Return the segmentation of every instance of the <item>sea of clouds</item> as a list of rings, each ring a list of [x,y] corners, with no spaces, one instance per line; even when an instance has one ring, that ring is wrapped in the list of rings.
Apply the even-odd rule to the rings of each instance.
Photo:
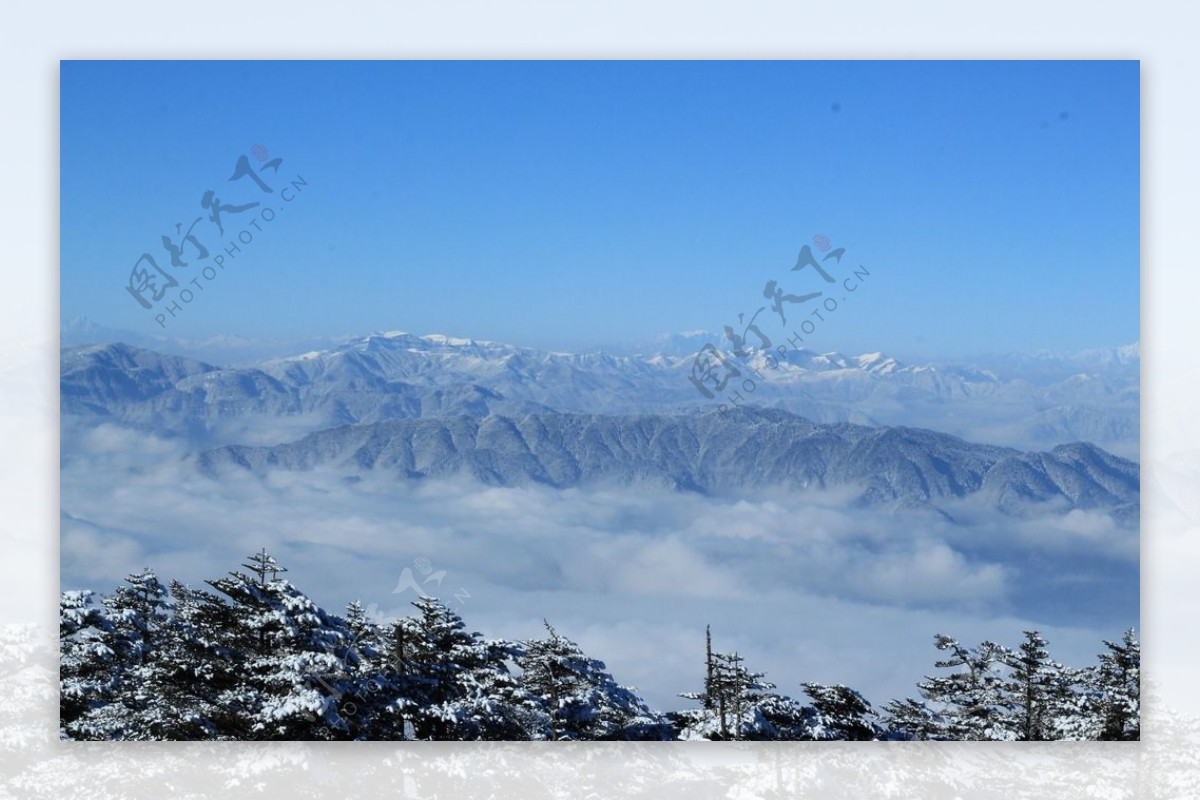
[[[712,624],[716,649],[741,653],[787,694],[801,696],[800,681],[847,682],[877,704],[916,693],[914,683],[933,670],[933,634],[948,633],[968,642],[990,639],[1016,645],[1024,628],[1044,631],[1057,658],[1069,664],[1091,664],[1102,643],[1138,623],[1138,533],[1098,512],[1075,511],[1014,519],[965,501],[936,511],[857,508],[854,487],[824,492],[765,491],[730,500],[639,487],[554,490],[546,487],[489,487],[464,479],[412,482],[381,472],[351,476],[331,469],[215,479],[197,473],[178,442],[119,427],[64,418],[61,469],[61,586],[108,592],[125,574],[145,566],[194,586],[238,568],[245,556],[266,546],[290,571],[286,576],[332,612],[357,598],[381,619],[407,613],[418,588],[444,599],[475,630],[504,639],[538,636],[546,619],[661,709],[687,706],[676,694],[699,688],[703,670],[704,627]]]

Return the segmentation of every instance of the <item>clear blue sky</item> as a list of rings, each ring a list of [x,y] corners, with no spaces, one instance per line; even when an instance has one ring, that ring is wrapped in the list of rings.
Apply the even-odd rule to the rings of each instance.
[[[227,205],[266,199],[279,215],[210,283],[165,331],[178,336],[304,337],[402,329],[565,348],[646,340],[660,333],[720,328],[762,305],[768,278],[794,294],[821,289],[811,271],[789,272],[800,248],[819,232],[847,249],[839,280],[852,262],[866,264],[872,276],[813,337],[817,349],[934,354],[1111,346],[1136,340],[1139,326],[1139,66],[1137,62],[64,62],[61,67],[62,315],[147,333],[163,331],[124,288],[136,258],[148,251],[186,286],[202,262],[173,269],[160,237],[206,213],[199,201],[209,188]],[[246,179],[227,182],[241,154],[257,169],[256,143],[282,159],[270,199]],[[225,215],[226,237],[206,218],[193,231],[214,254],[256,211]],[[309,184],[288,204],[278,189],[299,175]]]

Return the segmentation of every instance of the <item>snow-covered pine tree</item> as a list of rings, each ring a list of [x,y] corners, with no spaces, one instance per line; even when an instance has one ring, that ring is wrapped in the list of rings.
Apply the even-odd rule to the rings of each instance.
[[[118,586],[112,595],[102,599],[112,626],[113,647],[124,666],[139,665],[157,643],[157,637],[170,619],[171,609],[168,590],[159,580],[156,574],[147,567],[140,572],[129,575],[125,580],[126,586]]]
[[[713,739],[720,727],[716,710],[715,677],[714,653],[712,647],[711,625],[706,625],[705,634],[705,660],[702,692],[691,691],[679,693],[680,698],[699,702],[702,708],[698,710],[689,709],[669,712],[665,715],[674,732],[672,739],[696,740],[701,739]]]
[[[1047,641],[1036,631],[1026,630],[1024,643],[1015,651],[1006,653],[1004,662],[1010,669],[1010,678],[1003,686],[1011,705],[1012,712],[1010,725],[1017,740],[1038,741],[1049,739],[1046,735],[1049,724],[1050,660],[1046,649]]]
[[[1059,724],[1068,725],[1068,720],[1075,712],[1072,672],[1050,658],[1045,638],[1037,631],[1026,630],[1024,640],[1017,650],[1005,653],[1004,661],[1010,670],[1009,679],[1003,686],[1009,711],[1009,727],[1014,733],[1015,739],[1023,741],[1039,741],[1063,739]]]
[[[928,677],[917,685],[923,697],[941,707],[939,713],[945,722],[936,739],[971,740],[1012,740],[1012,732],[1007,726],[1003,682],[999,669],[1006,659],[1007,649],[991,641],[986,641],[970,650],[951,637],[939,634],[935,636],[935,648],[949,653],[949,657],[935,662],[937,668],[960,670],[947,676]]]
[[[817,713],[812,739],[830,740],[868,741],[878,739],[883,730],[872,707],[860,693],[844,685],[825,685],[814,683],[803,683],[803,688],[813,700],[813,706]]]
[[[1136,632],[1132,628],[1126,631],[1120,643],[1104,641],[1107,652],[1099,654],[1099,664],[1092,672],[1092,686],[1098,693],[1100,727],[1099,740],[1140,740],[1140,644],[1136,637]]]
[[[703,709],[671,713],[668,717],[682,739],[739,740],[801,739],[812,719],[812,711],[789,698],[773,693],[775,685],[765,679],[765,674],[748,671],[740,654],[713,652],[711,646],[711,632],[706,629],[706,660],[703,692],[682,693],[681,697],[701,702]]]
[[[758,704],[772,693],[775,685],[767,681],[764,673],[752,672],[745,667],[745,659],[738,653],[713,653],[713,674],[712,691],[719,720],[721,739],[770,739],[772,734],[759,713]]]
[[[617,684],[603,662],[587,657],[576,643],[560,634],[546,621],[547,637],[524,642],[516,661],[522,672],[520,682],[535,704],[530,720],[532,739],[563,740],[662,739],[667,735],[661,717],[651,711],[632,689]]]
[[[699,692],[691,691],[679,693],[680,698],[700,702],[702,710],[683,710],[668,712],[665,717],[673,727],[675,735],[672,739],[712,739],[713,735],[719,728],[716,707],[714,655],[712,645],[711,625],[706,625],[705,634],[705,661],[703,679],[703,690]]]
[[[1094,674],[1095,667],[1076,669],[1056,664],[1057,672],[1054,678],[1048,739],[1059,740],[1092,741],[1099,739],[1101,728],[1096,711],[1096,695],[1088,687]]]
[[[883,707],[884,721],[889,739],[920,740],[931,740],[944,739],[946,724],[944,717],[930,709],[925,703],[911,698],[901,700],[892,700]]]
[[[240,679],[240,666],[232,659],[229,644],[234,635],[227,627],[232,624],[228,608],[213,594],[172,581],[170,591],[174,613],[159,637],[156,645],[145,657],[140,672],[141,692],[149,701],[129,714],[131,739],[180,740],[221,739],[230,737],[241,728],[237,714],[221,705],[220,699],[236,687]]]
[[[335,644],[334,656],[339,656],[346,672],[345,676],[322,676],[322,680],[332,683],[340,679],[344,682],[345,690],[338,699],[340,715],[348,727],[348,736],[352,739],[403,739],[403,728],[396,713],[395,701],[400,692],[401,683],[392,658],[392,646],[386,634],[369,616],[360,601],[353,601],[347,607],[345,625],[349,638],[348,642]]]
[[[112,626],[105,616],[103,609],[92,603],[93,591],[64,591],[60,598],[60,735],[65,739],[103,739],[104,734],[85,722],[85,715],[112,702],[117,679],[115,668],[115,655],[109,643]]]
[[[116,675],[111,703],[86,713],[88,724],[105,739],[146,739],[137,726],[139,716],[161,703],[156,696],[146,691],[152,669],[150,662],[152,655],[160,645],[165,630],[169,623],[172,610],[168,591],[149,567],[127,576],[124,585],[116,588],[113,594],[104,598],[105,616],[111,625],[107,633],[108,643],[113,652]]]
[[[714,694],[713,690],[714,686],[714,666],[711,633],[711,626],[706,624],[706,666],[704,690],[699,700],[702,700],[704,709],[712,711],[713,707]]]
[[[408,643],[416,639],[416,628],[411,617],[393,620],[385,636],[385,644],[388,650],[387,671],[385,675],[391,678],[392,687],[389,692],[391,700],[386,709],[390,723],[391,739],[407,740],[416,738],[416,729],[413,720],[421,716],[420,709],[430,686],[418,673],[416,664],[410,662],[409,653],[415,650]]]
[[[521,709],[530,706],[527,694],[509,671],[508,662],[516,658],[518,651],[514,645],[501,641],[484,639],[479,633],[467,631],[461,616],[437,599],[425,595],[413,603],[419,614],[398,621],[392,632],[394,658],[398,668],[399,693],[393,707],[394,713],[402,717],[417,739],[452,740],[510,740],[529,739]]]
[[[510,671],[507,663],[521,655],[519,647],[506,641],[485,639],[473,632],[470,641],[455,646],[454,661],[460,667],[455,680],[456,690],[454,697],[435,710],[447,725],[452,738],[458,740],[525,740],[531,737],[526,725],[529,718],[527,711],[531,705],[529,694]]]
[[[405,726],[416,740],[449,740],[452,727],[441,713],[442,706],[454,698],[457,693],[455,684],[458,667],[454,660],[454,651],[471,639],[461,618],[434,597],[422,596],[412,604],[417,610],[417,615],[401,618],[393,629],[393,653],[401,678],[401,694],[394,706],[402,715]]]
[[[349,736],[349,726],[339,712],[339,701],[351,689],[346,646],[351,639],[344,621],[326,612],[279,574],[286,571],[264,549],[245,564],[253,576],[237,571],[208,583],[229,599],[221,627],[228,635],[226,649],[239,678],[236,685],[221,693],[216,702],[241,721],[240,730],[232,733],[236,739],[342,739]]]
[[[764,739],[790,741],[814,740],[818,725],[816,709],[788,696],[774,693],[765,693],[754,702],[754,719],[760,723],[745,739]]]

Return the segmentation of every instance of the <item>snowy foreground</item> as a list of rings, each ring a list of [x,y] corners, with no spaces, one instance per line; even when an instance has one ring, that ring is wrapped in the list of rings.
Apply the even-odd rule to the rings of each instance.
[[[1032,630],[1015,650],[989,641],[969,648],[942,634],[935,637],[937,673],[916,684],[920,699],[893,700],[877,711],[858,692],[842,685],[804,684],[808,704],[777,693],[763,674],[750,671],[743,656],[712,651],[711,642],[694,678],[699,691],[680,693],[693,707],[663,714],[649,709],[633,689],[619,685],[604,667],[547,623],[544,638],[521,641],[491,640],[466,630],[462,618],[437,599],[425,597],[414,603],[416,614],[384,623],[370,619],[360,604],[351,602],[344,617],[326,612],[279,574],[287,571],[264,551],[225,577],[208,582],[215,593],[171,582],[168,590],[149,569],[135,574],[97,605],[90,591],[63,592],[60,619],[61,738],[91,740],[865,740],[1137,740],[1140,733],[1140,647],[1131,629],[1120,643],[1104,642],[1097,664],[1081,669],[1066,668],[1049,657],[1046,640]]]

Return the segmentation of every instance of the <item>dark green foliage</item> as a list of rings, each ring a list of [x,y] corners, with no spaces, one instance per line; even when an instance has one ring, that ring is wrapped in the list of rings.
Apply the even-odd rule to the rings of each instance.
[[[1137,740],[1140,734],[1140,647],[1131,629],[1120,643],[1107,642],[1097,665],[1074,671],[1054,661],[1042,635],[1030,630],[1016,651],[987,641],[971,649],[939,634],[934,645],[946,655],[934,665],[949,672],[918,683],[923,700],[892,700],[879,716],[863,696],[846,685],[802,684],[813,703],[805,704],[780,693],[739,654],[714,652],[707,631],[702,692],[683,694],[701,707],[662,714],[651,711],[633,689],[618,684],[606,667],[548,624],[542,638],[516,642],[490,640],[467,630],[460,615],[435,598],[420,597],[412,615],[380,625],[355,601],[342,618],[328,613],[280,575],[286,572],[265,550],[250,557],[239,571],[209,582],[215,593],[171,582],[169,592],[149,569],[133,574],[99,605],[90,591],[62,593],[60,605],[60,733],[64,739],[111,740],[401,740],[653,740],[1094,739]]]
[[[1140,740],[1140,644],[1136,638],[1134,629],[1126,631],[1121,643],[1103,642],[1108,651],[1099,655],[1099,664],[1092,673],[1101,723],[1100,740]]]

